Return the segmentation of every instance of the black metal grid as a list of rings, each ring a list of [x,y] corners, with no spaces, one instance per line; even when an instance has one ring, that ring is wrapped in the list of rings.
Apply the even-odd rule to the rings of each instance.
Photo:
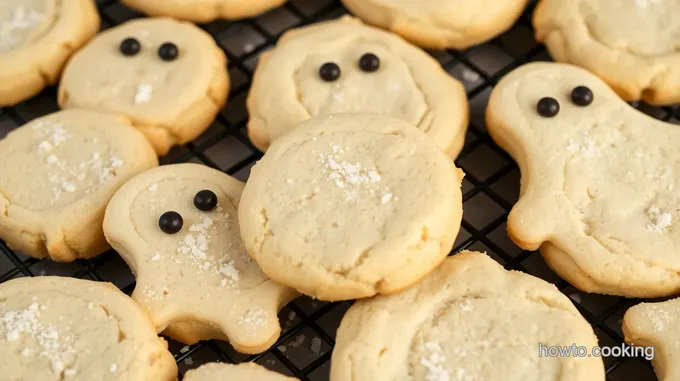
[[[504,230],[508,213],[518,196],[519,173],[513,160],[493,143],[485,129],[483,116],[490,91],[500,78],[516,67],[529,61],[550,60],[545,49],[534,41],[530,19],[535,4],[533,0],[515,27],[503,35],[485,44],[463,51],[431,51],[447,71],[464,83],[471,105],[471,122],[464,149],[455,163],[467,173],[463,185],[465,214],[454,252],[466,249],[485,251],[509,269],[521,270],[556,284],[574,303],[593,326],[603,346],[622,344],[621,319],[627,308],[640,301],[622,298],[582,293],[554,274],[536,252],[523,251],[511,243]],[[272,46],[285,30],[342,15],[347,12],[337,0],[291,0],[287,5],[256,18],[237,22],[218,21],[203,26],[218,42],[227,54],[232,85],[229,103],[208,131],[193,142],[172,150],[160,163],[198,162],[220,170],[246,181],[251,165],[262,156],[249,142],[245,130],[247,119],[245,100],[258,55]],[[208,341],[189,347],[170,341],[170,347],[182,373],[203,363],[213,361],[237,362],[254,361],[285,374],[297,377],[304,381],[324,381],[328,379],[331,352],[337,327],[350,302],[326,303],[301,297],[284,308],[280,315],[283,331],[279,341],[267,352],[254,356],[239,355],[226,342]],[[134,278],[121,258],[113,250],[93,259],[64,264],[30,258],[11,250],[0,240],[0,283],[21,276],[57,275],[112,282],[129,295],[134,288]],[[49,88],[37,97],[12,108],[0,109],[0,139],[9,131],[35,118],[57,110],[55,88]],[[651,366],[642,359],[604,358],[608,380],[655,380]],[[115,0],[96,0],[105,28],[141,16],[125,8]],[[641,104],[633,105],[658,119],[678,123],[680,107],[651,107]]]

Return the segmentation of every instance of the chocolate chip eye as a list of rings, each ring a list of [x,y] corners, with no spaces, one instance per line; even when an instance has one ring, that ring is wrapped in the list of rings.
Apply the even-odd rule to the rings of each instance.
[[[217,197],[215,193],[210,190],[201,190],[195,195],[194,200],[194,204],[196,208],[202,211],[209,211],[215,208],[217,204]]]
[[[125,56],[133,56],[139,53],[141,49],[141,45],[137,39],[133,38],[125,38],[121,43],[119,48],[121,53]]]
[[[557,115],[560,110],[560,106],[557,100],[553,98],[549,97],[545,97],[540,99],[537,105],[537,111],[541,116],[548,117],[553,117]]]
[[[182,229],[183,223],[183,219],[180,214],[174,211],[167,211],[160,216],[159,222],[159,226],[161,230],[167,234],[174,234],[178,232]]]
[[[158,50],[158,54],[161,59],[165,61],[173,61],[178,57],[179,53],[179,49],[174,43],[170,42],[166,42],[160,46]]]
[[[587,106],[591,104],[594,99],[594,95],[592,91],[588,87],[584,86],[578,86],[572,90],[571,97],[573,103],[579,106]]]
[[[374,72],[378,70],[380,66],[380,60],[375,54],[371,53],[366,53],[360,58],[359,62],[359,66],[362,71],[369,73]]]
[[[336,64],[332,62],[327,62],[322,65],[319,70],[319,74],[321,78],[325,81],[330,82],[336,81],[340,77],[341,73],[340,67]]]

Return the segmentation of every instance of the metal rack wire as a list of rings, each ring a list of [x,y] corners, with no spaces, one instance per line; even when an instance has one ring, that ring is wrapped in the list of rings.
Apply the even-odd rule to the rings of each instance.
[[[471,105],[471,122],[464,149],[456,162],[467,174],[463,185],[465,214],[460,235],[456,242],[454,253],[464,249],[486,251],[507,268],[526,272],[556,284],[573,302],[593,326],[602,345],[620,345],[623,341],[620,321],[626,309],[639,301],[622,298],[581,293],[555,275],[536,252],[523,251],[512,244],[505,234],[505,220],[518,195],[519,174],[513,160],[493,143],[485,129],[483,115],[490,91],[502,76],[523,63],[550,59],[545,50],[534,41],[530,18],[535,4],[533,0],[519,22],[510,31],[487,43],[464,51],[431,51],[447,71],[464,83]],[[160,161],[164,164],[182,162],[198,162],[221,170],[242,180],[247,179],[250,167],[262,156],[250,143],[245,133],[246,118],[245,100],[258,55],[272,46],[285,30],[342,15],[347,12],[337,0],[292,0],[283,7],[256,18],[237,22],[218,21],[203,26],[218,42],[227,54],[232,85],[229,103],[206,133],[191,143],[174,149]],[[267,352],[254,356],[239,355],[227,343],[216,341],[202,342],[189,348],[171,341],[170,346],[182,373],[205,362],[218,361],[232,362],[255,361],[269,368],[305,381],[324,381],[328,379],[331,352],[337,327],[350,302],[324,303],[302,297],[285,307],[280,315],[283,331],[279,341]],[[0,283],[13,278],[25,276],[58,275],[112,282],[129,295],[134,288],[134,278],[121,258],[113,250],[94,259],[65,264],[29,258],[13,251],[0,240]],[[57,110],[55,89],[51,87],[35,98],[12,108],[0,109],[0,139],[9,131],[35,118]],[[604,358],[608,380],[655,380],[651,366],[642,359]],[[105,28],[142,16],[125,8],[115,0],[96,0]],[[642,111],[662,120],[679,123],[680,107],[652,107],[635,103]]]

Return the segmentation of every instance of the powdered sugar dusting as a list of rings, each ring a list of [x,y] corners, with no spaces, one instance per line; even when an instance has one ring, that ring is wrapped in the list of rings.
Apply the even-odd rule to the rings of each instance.
[[[446,358],[440,345],[433,342],[428,342],[424,344],[426,352],[428,355],[421,358],[420,364],[426,368],[425,381],[450,381],[450,373],[443,367],[446,362]]]
[[[153,88],[151,84],[141,84],[137,87],[134,99],[134,104],[145,104],[149,102],[152,98]]]
[[[646,309],[644,311],[645,316],[650,322],[655,332],[661,332],[668,328],[673,318],[669,312],[660,307],[653,304],[645,304]]]
[[[16,311],[7,311],[0,315],[0,338],[4,338],[7,342],[13,342],[21,340],[28,341],[34,341],[39,348],[39,356],[47,359],[50,363],[53,372],[59,375],[64,374],[74,374],[75,371],[70,369],[70,362],[75,358],[75,348],[73,342],[73,337],[66,335],[61,332],[53,325],[44,325],[40,321],[41,312],[47,310],[46,306],[33,303],[25,309]],[[29,356],[33,353],[31,349],[27,348],[22,351],[22,356]]]
[[[32,29],[39,25],[45,18],[45,16],[34,11],[36,10],[28,9],[24,6],[18,6],[11,13],[9,20],[0,20],[0,53],[5,53],[10,51],[25,42],[24,39],[17,36],[17,32],[26,31]]]
[[[672,224],[672,218],[671,213],[663,212],[657,207],[653,205],[646,211],[651,222],[646,226],[646,231],[653,232],[667,232]]]
[[[268,318],[264,310],[258,309],[249,310],[243,315],[238,318],[239,324],[246,325],[248,328],[253,329],[262,327],[268,322]]]

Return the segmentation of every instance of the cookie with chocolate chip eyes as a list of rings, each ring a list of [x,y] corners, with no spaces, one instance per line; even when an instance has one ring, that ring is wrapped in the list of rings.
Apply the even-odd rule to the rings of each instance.
[[[511,28],[520,16],[526,5],[528,0],[424,0],[419,1],[405,0],[342,0],[343,4],[354,14],[369,23],[389,30],[400,35],[418,45],[426,48],[443,49],[449,48],[462,49],[487,41]]]
[[[258,266],[248,255],[240,238],[237,208],[243,187],[242,183],[219,171],[197,164],[181,164],[160,167],[146,172],[127,182],[115,195],[108,206],[104,221],[104,232],[109,243],[118,251],[135,273],[137,284],[132,296],[149,314],[158,331],[186,344],[192,344],[202,340],[215,339],[228,340],[238,351],[249,354],[263,352],[279,338],[280,330],[277,312],[297,295],[293,290],[276,284],[265,276]]]
[[[263,367],[254,363],[244,363],[237,365],[221,363],[210,363],[189,371],[185,374],[184,381],[207,381],[230,380],[268,381],[298,381],[297,379],[289,377],[270,371]]]
[[[37,258],[48,258],[63,262],[92,257],[109,249],[102,230],[104,211],[110,199],[122,184],[135,175],[158,165],[156,154],[144,136],[125,119],[108,114],[85,110],[66,110],[37,119],[9,133],[7,137],[0,141],[0,237],[11,247],[29,256]]]
[[[426,53],[395,35],[366,25],[350,17],[343,18],[289,31],[281,39],[273,51],[263,54],[256,70],[247,103],[249,114],[248,133],[254,145],[264,152],[277,139],[295,128],[297,124],[312,117],[338,113],[378,113],[401,119],[428,134],[451,157],[457,156],[463,145],[468,119],[467,97],[462,85],[443,70],[439,63]]]
[[[558,274],[581,290],[632,297],[658,297],[680,293],[680,258],[676,250],[680,242],[680,158],[677,148],[680,144],[680,129],[675,125],[659,121],[636,110],[622,100],[598,77],[578,67],[564,64],[534,63],[518,68],[502,79],[491,94],[486,116],[488,130],[496,142],[513,156],[519,165],[522,176],[521,197],[510,213],[507,222],[509,236],[521,247],[528,250],[540,249],[547,262]]]
[[[418,129],[401,120],[376,114],[339,114],[311,119],[275,142],[260,161],[253,167],[239,206],[239,218],[242,236],[248,251],[267,275],[277,282],[319,299],[330,301],[354,299],[393,293],[409,286],[425,276],[440,264],[451,250],[460,226],[462,213],[461,183],[463,174],[434,142]]]
[[[2,381],[9,381],[131,381],[135,380],[156,381],[177,381],[177,366],[165,340],[158,337],[147,315],[131,299],[112,284],[72,278],[51,276],[13,279],[0,284],[0,355],[2,359]]]
[[[121,0],[123,4],[152,16],[166,16],[181,20],[187,20],[195,22],[209,22],[218,19],[239,19],[253,17],[284,4],[288,0]]]
[[[680,2],[671,0],[540,0],[533,17],[537,40],[545,44],[553,58],[557,61],[578,65],[596,74],[606,82],[626,101],[640,100],[657,105],[680,103],[680,24],[675,16],[680,8]]]
[[[72,54],[96,34],[99,29],[100,19],[93,0],[1,0],[0,5],[0,77],[0,107],[14,105],[39,93],[43,88],[57,83],[66,62]]]
[[[209,34],[192,24],[165,18],[150,18],[130,21],[100,34],[75,55],[66,67],[59,90],[59,105],[64,108],[81,108],[114,113],[128,117],[138,129],[144,133],[160,155],[166,154],[172,146],[190,141],[202,133],[211,123],[226,101],[229,83],[224,54]]]
[[[389,380],[448,381],[605,381],[605,372],[602,359],[594,356],[549,356],[548,350],[572,346],[583,347],[589,353],[599,344],[592,328],[567,297],[551,284],[524,273],[509,271],[484,254],[466,251],[446,259],[444,263],[419,283],[397,294],[357,301],[345,315],[339,327],[331,361],[330,381],[384,381]]]

